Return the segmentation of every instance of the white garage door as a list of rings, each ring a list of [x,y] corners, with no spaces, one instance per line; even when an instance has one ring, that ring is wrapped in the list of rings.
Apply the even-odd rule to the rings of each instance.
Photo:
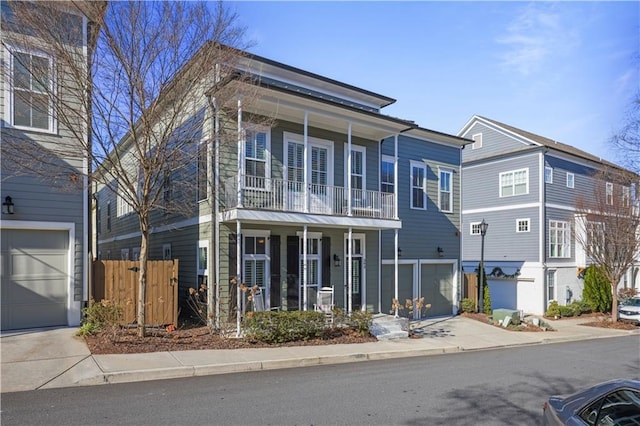
[[[454,288],[453,277],[453,264],[423,264],[421,267],[421,295],[425,300],[425,304],[431,304],[431,308],[427,310],[427,316],[435,316],[452,315],[453,305],[453,292]]]
[[[66,307],[69,289],[68,266],[68,251],[69,237],[67,231],[42,230],[25,230],[3,229],[1,233],[1,329],[5,330],[62,325],[67,325],[67,312]]]

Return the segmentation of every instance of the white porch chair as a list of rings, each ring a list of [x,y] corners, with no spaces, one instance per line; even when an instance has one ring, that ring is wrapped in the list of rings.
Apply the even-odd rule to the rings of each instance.
[[[266,311],[262,290],[259,290],[254,293],[252,297],[253,307],[253,311],[256,312],[262,312]],[[279,311],[281,307],[272,307],[268,310],[274,310]]]
[[[325,317],[325,321],[328,325],[333,323],[334,291],[333,287],[322,287],[317,293],[317,302],[314,306],[314,310],[318,312],[322,312]]]

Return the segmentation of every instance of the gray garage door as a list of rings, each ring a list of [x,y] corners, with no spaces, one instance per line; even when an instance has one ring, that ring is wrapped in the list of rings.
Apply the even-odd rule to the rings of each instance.
[[[386,264],[382,266],[382,286],[381,313],[388,314],[393,313],[391,310],[392,304],[395,294],[395,266]],[[414,280],[413,265],[409,264],[400,264],[398,270],[398,299],[401,305],[405,306],[405,300],[413,298],[413,284]],[[398,311],[400,316],[408,317],[408,309]]]
[[[427,316],[431,317],[436,316],[451,315],[453,307],[453,264],[423,264],[421,267],[421,296],[425,298],[425,304],[431,304],[431,308],[427,310]]]
[[[67,324],[66,306],[68,293],[68,231],[22,230],[2,229],[1,234],[1,321],[0,328],[4,330],[63,325]]]

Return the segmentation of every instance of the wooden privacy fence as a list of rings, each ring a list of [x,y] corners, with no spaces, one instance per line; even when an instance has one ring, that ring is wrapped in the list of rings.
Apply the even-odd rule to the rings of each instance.
[[[123,324],[136,324],[137,314],[138,286],[140,261],[96,260],[93,264],[93,299],[97,301],[105,299],[120,304],[123,308]],[[166,260],[164,261],[147,261],[147,270],[145,324],[154,326],[171,324],[177,327],[178,319],[178,260]]]
[[[462,295],[463,298],[468,298],[476,302],[476,308],[477,310],[478,292],[478,276],[474,273],[464,273],[464,279]]]

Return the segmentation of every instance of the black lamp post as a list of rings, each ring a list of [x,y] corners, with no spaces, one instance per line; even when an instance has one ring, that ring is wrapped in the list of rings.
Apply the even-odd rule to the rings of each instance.
[[[483,296],[484,282],[484,241],[488,226],[484,219],[483,219],[479,226],[480,226],[481,242],[481,255],[480,264],[479,297],[479,312],[484,313],[484,308],[483,304],[484,302]]]

